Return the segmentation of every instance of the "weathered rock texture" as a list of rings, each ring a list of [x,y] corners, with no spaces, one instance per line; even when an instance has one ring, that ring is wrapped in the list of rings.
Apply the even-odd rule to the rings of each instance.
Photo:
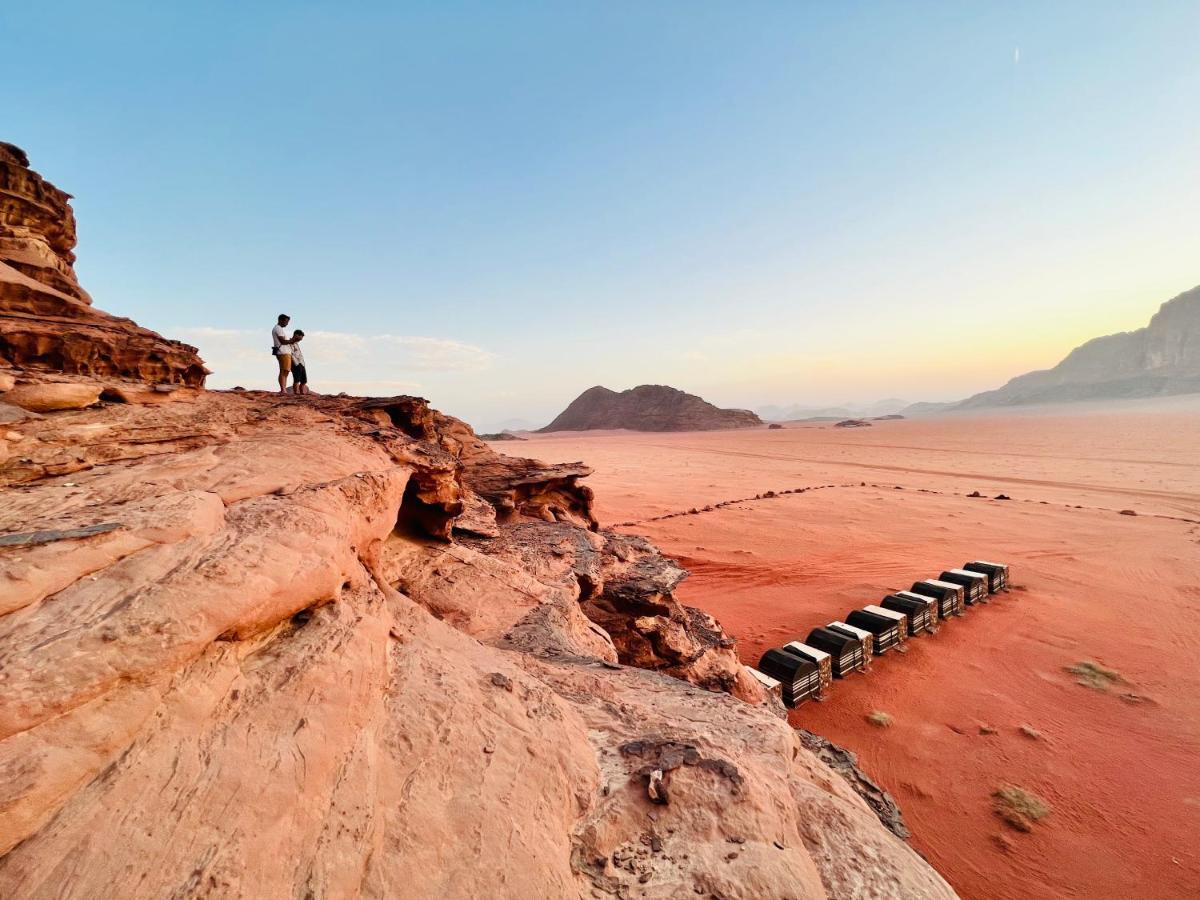
[[[1164,303],[1144,328],[1093,339],[1074,349],[1055,367],[1018,376],[999,389],[979,393],[959,402],[946,404],[915,404],[904,411],[915,413],[943,412],[992,407],[1165,396],[1200,392],[1200,290],[1198,286]]]
[[[169,340],[126,319],[115,317],[94,308],[87,293],[79,285],[74,272],[76,229],[69,196],[30,169],[26,154],[14,145],[0,142],[0,367],[26,368],[32,373],[47,372],[201,386],[207,373],[193,346]]]
[[[642,385],[619,393],[601,386],[590,388],[578,397],[541,432],[617,429],[657,432],[720,430],[757,426],[763,424],[756,414],[748,410],[719,408],[696,396],[664,385]]]
[[[294,897],[950,897],[951,890],[913,851],[886,830],[846,782],[813,757],[744,676],[728,639],[711,619],[679,605],[671,591],[684,573],[643,540],[597,529],[580,467],[551,466],[496,455],[464,426],[412,398],[373,401],[212,392],[167,405],[113,404],[24,420],[0,473],[0,723],[0,896],[29,898]]]
[[[411,396],[371,400],[152,389],[112,378],[199,384],[204,372],[191,349],[90,310],[70,267],[74,230],[66,197],[29,171],[19,150],[3,145],[5,260],[0,269],[0,350],[22,377],[1,382],[18,403],[0,407],[0,820],[0,898],[95,898],[632,897],[814,898],[954,896],[942,879],[880,823],[848,784],[810,754],[739,664],[731,641],[711,617],[680,605],[672,592],[685,573],[644,540],[600,530],[582,464],[556,465],[497,455],[466,426]]]

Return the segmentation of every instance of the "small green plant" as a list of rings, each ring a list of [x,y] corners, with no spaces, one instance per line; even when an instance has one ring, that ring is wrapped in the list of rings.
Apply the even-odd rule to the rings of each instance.
[[[865,718],[872,724],[884,728],[889,727],[892,723],[893,719],[888,713],[880,711],[874,711]]]
[[[1046,801],[1031,792],[1015,785],[1003,785],[992,794],[995,801],[995,811],[1002,819],[1018,831],[1031,832],[1033,824],[1045,817],[1051,812],[1051,807]]]
[[[1093,661],[1081,661],[1067,668],[1068,672],[1076,676],[1077,683],[1098,691],[1108,691],[1113,684],[1120,683],[1124,681],[1120,673],[1115,670],[1106,668]]]

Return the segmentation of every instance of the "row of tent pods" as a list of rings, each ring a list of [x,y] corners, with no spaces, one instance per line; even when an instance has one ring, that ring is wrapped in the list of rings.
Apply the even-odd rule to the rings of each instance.
[[[766,650],[756,668],[748,667],[752,675],[787,706],[793,708],[814,697],[821,698],[831,686],[834,678],[843,678],[854,672],[869,670],[871,656],[881,655],[917,634],[937,632],[940,620],[962,615],[966,607],[987,601],[989,595],[1009,588],[1009,565],[978,560],[943,572],[938,577],[915,582],[910,589],[890,593],[878,603],[853,610],[843,620],[813,629],[803,642],[793,641],[782,647]]]

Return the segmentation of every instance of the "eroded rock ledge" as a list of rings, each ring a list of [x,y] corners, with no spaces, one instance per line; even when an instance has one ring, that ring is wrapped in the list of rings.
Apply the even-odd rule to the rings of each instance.
[[[711,619],[679,605],[671,592],[684,573],[645,541],[598,529],[577,467],[564,469],[495,455],[464,426],[411,397],[379,401],[210,392],[165,407],[110,404],[23,421],[0,468],[0,533],[20,537],[0,545],[0,893],[23,897],[678,896],[694,892],[725,897],[952,896],[935,872],[880,825],[866,803],[809,752],[742,679],[731,642]],[[664,774],[667,803],[650,798],[645,771],[658,747],[692,748]]]
[[[602,530],[593,513],[586,468],[497,455],[466,426],[411,396],[367,400],[194,390],[205,374],[194,349],[93,310],[73,274],[74,225],[66,195],[33,174],[19,149],[0,146],[0,898],[93,898],[613,897],[953,897],[943,880],[880,822],[847,783],[806,750],[738,663],[732,642],[711,617],[678,604],[673,591],[685,573],[645,540]]]
[[[96,310],[74,275],[76,226],[69,195],[30,170],[27,155],[15,145],[0,142],[0,367],[18,367],[38,373],[47,372],[125,379],[143,382],[202,386],[207,372],[194,347],[165,338],[128,320]]]

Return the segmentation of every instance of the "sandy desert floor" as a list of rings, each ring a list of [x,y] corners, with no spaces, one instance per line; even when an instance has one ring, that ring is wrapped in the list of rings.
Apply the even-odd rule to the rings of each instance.
[[[878,658],[870,673],[835,683],[828,700],[792,712],[792,724],[811,729],[859,753],[861,765],[895,795],[920,850],[966,898],[1194,896],[1200,875],[1200,416],[1193,412],[1126,412],[1107,415],[1053,415],[887,421],[860,430],[814,425],[723,433],[546,435],[506,447],[551,461],[584,460],[593,467],[601,521],[649,536],[693,572],[680,597],[715,614],[738,640],[744,662],[913,581],[975,558],[1009,561],[1017,588],[948,622],[937,635],[910,639],[907,652]],[[994,814],[992,792],[1005,783],[1023,787],[1046,799],[1053,810],[1027,834],[1016,831]],[[1103,691],[1079,685],[1066,668],[1087,659],[1118,671],[1124,680]],[[873,710],[890,714],[890,728],[867,723]],[[755,500],[756,495],[799,488],[807,491]]]

